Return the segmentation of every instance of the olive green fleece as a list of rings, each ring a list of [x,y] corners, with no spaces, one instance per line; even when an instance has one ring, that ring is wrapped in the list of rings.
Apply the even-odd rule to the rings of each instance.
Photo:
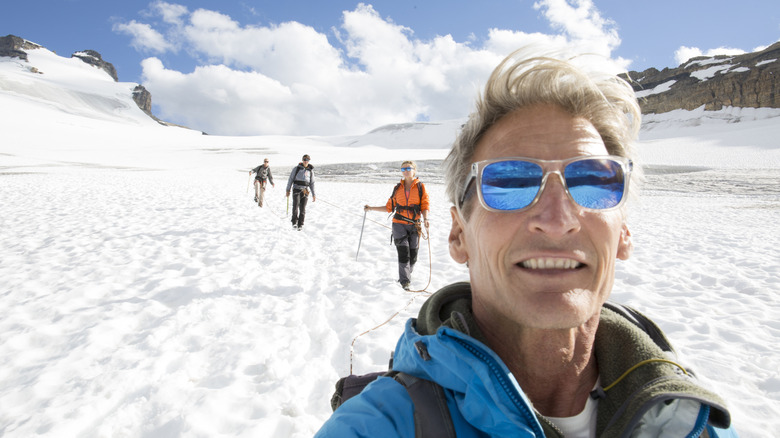
[[[711,407],[709,422],[716,427],[727,428],[730,422],[730,416],[722,399],[710,391],[699,386],[693,377],[687,376],[676,365],[664,362],[673,359],[659,347],[647,333],[618,313],[603,307],[595,341],[595,350],[602,386],[608,387],[627,371],[639,363],[649,360],[654,361],[638,367],[603,394],[599,401],[597,419],[597,436],[610,438],[628,436],[632,428],[650,406],[672,399],[694,399]],[[422,306],[415,325],[419,334],[432,335],[442,326],[453,328],[487,344],[475,321],[471,306],[471,291],[469,282],[460,282],[444,287],[429,298]],[[562,436],[544,417],[536,413],[547,437],[558,437]]]

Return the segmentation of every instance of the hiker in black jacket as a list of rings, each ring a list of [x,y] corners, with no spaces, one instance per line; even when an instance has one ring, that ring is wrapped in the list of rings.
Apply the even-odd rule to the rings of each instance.
[[[255,168],[249,171],[250,174],[255,173],[256,174],[254,183],[255,191],[255,202],[257,202],[259,207],[263,207],[264,193],[266,188],[267,182],[270,182],[273,187],[275,187],[272,174],[269,165],[269,159],[265,158],[263,163]]]
[[[286,196],[289,197],[292,189],[293,199],[293,209],[291,221],[293,228],[300,230],[304,224],[306,205],[307,205],[309,193],[311,193],[313,202],[316,202],[316,197],[314,183],[313,166],[309,164],[310,156],[307,154],[302,157],[302,161],[298,165],[292,169],[286,188]]]

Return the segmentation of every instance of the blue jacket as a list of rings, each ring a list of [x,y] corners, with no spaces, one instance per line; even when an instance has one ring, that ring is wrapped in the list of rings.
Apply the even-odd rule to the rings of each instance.
[[[444,388],[453,423],[458,437],[563,437],[558,430],[534,409],[503,361],[481,341],[470,311],[470,290],[467,283],[456,283],[438,292],[425,303],[417,319],[410,319],[395,349],[393,369],[436,382]],[[647,359],[670,359],[647,334],[617,313],[605,308],[602,312],[595,348],[601,380],[605,384],[621,380],[603,394],[598,403],[597,437],[699,437],[705,429],[711,437],[737,437],[730,427],[730,416],[719,397],[698,385],[695,379],[686,375],[675,365],[658,361],[641,366],[621,379],[624,371]],[[335,437],[414,437],[414,408],[405,388],[391,378],[381,377],[338,408],[317,434],[318,438]]]

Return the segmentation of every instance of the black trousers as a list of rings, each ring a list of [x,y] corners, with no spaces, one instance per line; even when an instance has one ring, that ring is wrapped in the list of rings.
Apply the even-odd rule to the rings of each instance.
[[[415,226],[411,224],[402,224],[393,222],[392,227],[392,234],[398,255],[398,262],[399,282],[404,283],[410,282],[412,273],[417,259],[419,240],[419,236]]]
[[[302,227],[304,223],[306,211],[306,207],[308,200],[308,196],[304,194],[302,189],[293,189],[292,198],[293,208],[291,221],[293,226],[297,226]]]

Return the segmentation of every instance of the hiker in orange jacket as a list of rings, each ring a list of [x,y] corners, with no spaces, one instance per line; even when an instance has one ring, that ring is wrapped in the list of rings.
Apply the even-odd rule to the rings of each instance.
[[[420,233],[420,224],[421,218],[427,231],[429,227],[428,215],[430,207],[429,196],[423,184],[416,177],[416,164],[412,161],[404,161],[401,166],[403,178],[395,187],[385,206],[373,206],[365,205],[364,210],[394,212],[392,228],[392,236],[398,252],[399,282],[404,289],[409,290],[409,286],[412,272],[417,259]]]

